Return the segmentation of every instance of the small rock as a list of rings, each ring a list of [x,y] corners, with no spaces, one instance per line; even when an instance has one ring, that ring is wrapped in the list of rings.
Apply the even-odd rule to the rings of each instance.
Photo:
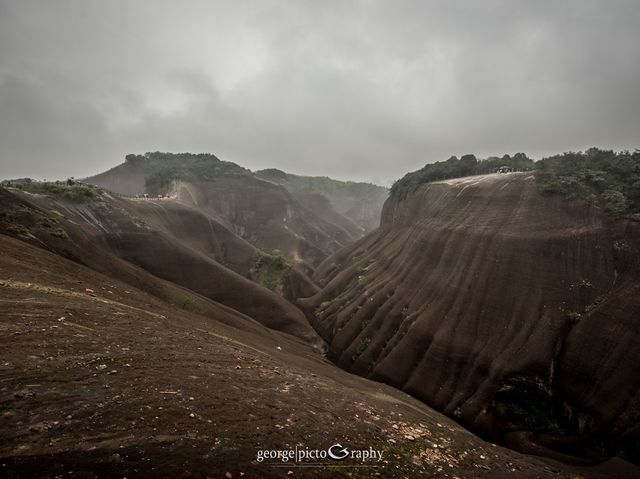
[[[194,419],[195,415],[194,413],[190,413],[189,415],[192,419],[193,417]]]
[[[108,374],[110,375],[117,374],[117,370],[111,370]]]
[[[405,439],[410,440],[408,441],[413,441],[415,440],[414,436],[410,435],[405,435]]]
[[[230,479],[234,476],[231,475],[233,474],[227,471],[225,474],[225,478]]]
[[[97,366],[96,365],[96,369],[101,370],[103,370],[107,368],[107,365],[105,364],[101,364]]]
[[[14,397],[18,399],[24,399],[29,398],[34,396],[34,394],[31,390],[27,389],[24,389],[17,391],[14,393]]]
[[[283,349],[279,346],[278,346],[275,348],[279,351],[280,351]]]

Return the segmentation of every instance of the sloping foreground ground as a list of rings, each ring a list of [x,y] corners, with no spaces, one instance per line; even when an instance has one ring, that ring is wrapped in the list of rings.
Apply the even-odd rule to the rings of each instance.
[[[316,329],[330,345],[329,354],[341,367],[398,387],[488,436],[525,451],[576,462],[616,455],[640,461],[640,361],[640,299],[638,223],[631,220],[611,221],[596,207],[540,193],[531,174],[481,176],[424,185],[404,198],[392,196],[385,205],[380,229],[326,260],[318,269],[313,279],[324,288],[311,298],[301,301]]]
[[[585,472],[541,461],[482,441],[414,399],[390,387],[350,375],[320,357],[308,344],[257,325],[245,328],[247,319],[221,309],[205,317],[173,307],[142,291],[37,247],[0,234],[0,405],[0,475],[7,478],[58,477],[225,477],[226,472],[234,477],[491,477],[569,478]],[[340,467],[306,468],[288,464],[283,468],[255,462],[257,450],[295,447],[324,448],[338,442],[352,449],[379,448],[384,454],[376,468],[345,467],[356,463],[340,463]],[[618,477],[630,477],[635,471],[619,462],[606,465],[617,470]],[[610,477],[596,468],[587,471],[587,477]]]

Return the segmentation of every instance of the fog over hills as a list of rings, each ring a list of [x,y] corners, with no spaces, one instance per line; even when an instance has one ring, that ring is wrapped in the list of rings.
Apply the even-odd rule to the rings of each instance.
[[[165,0],[86,2],[80,0],[0,2],[0,176],[56,179],[87,176],[105,170],[129,152],[160,151],[210,151],[253,170],[276,168],[293,173],[389,185],[403,174],[454,154],[474,153],[482,157],[523,150],[536,159],[550,154],[592,147],[631,149],[638,147],[640,58],[639,13],[636,0],[571,0],[553,1],[501,0],[448,2],[437,0],[295,2],[277,0],[237,2],[191,0],[185,5]]]
[[[616,479],[640,477],[640,97],[640,4],[634,0],[338,1],[170,1],[0,0],[0,476],[14,479],[47,478],[447,478]]]

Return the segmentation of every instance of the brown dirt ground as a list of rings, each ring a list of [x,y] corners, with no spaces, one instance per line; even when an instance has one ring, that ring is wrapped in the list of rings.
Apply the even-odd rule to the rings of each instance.
[[[348,374],[323,359],[308,345],[285,334],[247,331],[169,305],[141,291],[45,251],[0,234],[0,476],[10,478],[53,477],[223,477],[228,472],[234,477],[504,477],[569,478],[581,471],[533,458],[482,441],[451,421],[396,389]],[[385,450],[383,460],[376,469],[340,467],[324,468],[272,467],[254,462],[257,450],[299,445],[324,449],[337,441],[353,449],[371,446]],[[590,469],[587,477],[605,477]]]

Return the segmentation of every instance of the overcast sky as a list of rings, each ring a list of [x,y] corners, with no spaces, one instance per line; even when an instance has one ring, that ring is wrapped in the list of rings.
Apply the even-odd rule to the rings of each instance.
[[[523,151],[536,158],[553,153],[597,146],[616,149],[640,148],[640,2],[636,0],[330,1],[180,1],[0,0],[0,178],[29,176],[49,179],[91,175],[122,162],[125,154],[149,151],[209,152],[252,169],[275,167],[296,173],[387,183],[427,163],[470,152],[485,156]]]

